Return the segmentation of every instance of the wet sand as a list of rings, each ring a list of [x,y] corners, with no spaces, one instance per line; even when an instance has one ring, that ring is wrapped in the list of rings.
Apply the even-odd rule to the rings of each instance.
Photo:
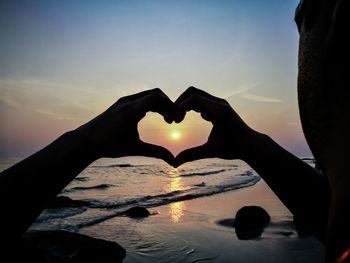
[[[292,223],[292,215],[276,197],[263,180],[253,186],[207,197],[186,201],[174,203],[151,209],[150,212],[156,214],[144,219],[133,219],[125,217],[116,217],[96,225],[81,229],[80,233],[107,240],[116,241],[126,249],[127,255],[124,262],[240,262],[244,263],[253,262],[266,263],[275,262],[282,263],[323,262],[324,246],[312,237],[298,238]],[[218,222],[225,219],[232,219],[238,209],[246,205],[257,205],[262,207],[271,215],[271,222],[259,238],[254,240],[238,240],[233,227],[220,225]]]

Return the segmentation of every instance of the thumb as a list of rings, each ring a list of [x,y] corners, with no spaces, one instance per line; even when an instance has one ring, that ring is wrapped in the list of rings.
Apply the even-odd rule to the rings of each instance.
[[[141,144],[138,151],[138,154],[148,157],[152,157],[156,158],[161,159],[168,163],[169,165],[174,166],[174,157],[172,153],[170,151],[163,147],[149,143],[141,142]]]
[[[184,150],[185,151],[180,152],[175,158],[174,166],[175,168],[187,162],[188,162],[205,158],[215,157],[212,153],[208,144],[208,143],[203,144],[203,145]]]

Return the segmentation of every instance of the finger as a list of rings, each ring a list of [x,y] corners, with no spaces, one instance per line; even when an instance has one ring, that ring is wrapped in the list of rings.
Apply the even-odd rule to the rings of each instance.
[[[174,114],[174,119],[177,123],[181,122],[184,118],[186,114],[186,111],[193,110],[199,112],[201,112],[203,118],[207,120],[210,118],[205,112],[205,108],[211,107],[210,106],[215,103],[220,104],[226,102],[222,99],[214,96],[202,90],[198,89],[194,87],[190,87],[182,94],[180,96],[176,101],[175,104],[176,110]],[[194,98],[198,98],[197,100],[201,100],[202,102],[206,101],[207,102],[203,103],[196,101],[201,105],[191,105],[194,107],[189,108],[186,110],[182,109],[182,105],[187,105],[190,100],[191,102]],[[206,105],[203,107],[202,103]],[[200,107],[195,107],[198,106]]]
[[[205,113],[201,113],[201,116],[204,120],[209,121],[210,121],[210,119]]]
[[[186,90],[186,91],[181,94],[175,102],[175,104],[182,103],[180,102],[184,100],[188,97],[194,94],[200,95],[211,100],[218,101],[222,100],[223,99],[214,96],[200,89],[196,88],[192,86]]]
[[[107,111],[113,109],[117,106],[119,106],[124,103],[131,102],[132,102],[140,98],[145,97],[151,94],[159,92],[160,93],[164,93],[158,88],[154,88],[156,89],[151,89],[139,92],[139,93],[134,94],[122,97],[117,100],[117,102],[116,102],[107,109]]]
[[[146,96],[156,92],[162,92],[161,89],[157,88],[153,89],[151,89],[139,92],[139,93],[134,94],[123,97],[118,100],[118,102],[123,102],[136,100],[138,99]]]
[[[219,106],[221,105],[217,103],[218,102],[206,98],[200,95],[192,94],[192,95],[188,97],[176,106],[176,112],[180,113],[182,115],[181,116],[177,115],[175,117],[175,121],[177,122],[182,121],[178,119],[183,115],[188,111],[193,110],[197,112],[200,112],[202,116],[205,120],[213,122],[215,122],[216,116],[221,113],[220,112]]]
[[[138,148],[137,153],[143,156],[156,158],[161,159],[168,163],[169,165],[174,166],[174,157],[172,153],[168,150],[165,148],[160,146],[147,143],[143,142],[142,141]]]
[[[215,157],[211,148],[210,148],[208,143],[206,143],[206,144],[188,149],[185,150],[178,154],[175,158],[174,167],[177,167],[187,162],[206,158],[210,158]]]
[[[133,113],[137,120],[138,121],[142,119],[148,111],[156,112],[162,115],[167,123],[171,123],[173,121],[174,109],[174,104],[169,98],[169,97],[160,90],[155,90],[145,96],[141,97],[131,103],[134,103]]]

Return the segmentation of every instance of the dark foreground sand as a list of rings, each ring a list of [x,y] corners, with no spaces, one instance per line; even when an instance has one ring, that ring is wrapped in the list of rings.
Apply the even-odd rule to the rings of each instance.
[[[229,262],[246,263],[250,262],[269,263],[274,262],[282,263],[323,262],[324,246],[312,237],[299,238],[293,226],[291,214],[276,197],[262,180],[254,186],[203,198],[169,204],[161,207],[150,209],[150,211],[159,213],[146,218],[137,220],[125,217],[116,217],[96,225],[82,229],[80,233],[95,237],[117,242],[126,249],[127,255],[124,262]],[[218,224],[219,220],[233,218],[237,210],[246,205],[258,205],[267,210],[271,217],[271,223],[265,230],[260,238],[253,240],[239,240],[236,236],[233,228]]]

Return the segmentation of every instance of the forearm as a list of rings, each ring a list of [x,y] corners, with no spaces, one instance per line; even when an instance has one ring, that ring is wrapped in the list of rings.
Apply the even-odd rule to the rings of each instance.
[[[85,168],[96,159],[90,152],[83,140],[83,137],[78,135],[76,131],[72,131],[63,135],[45,148],[6,170],[0,174],[0,196],[1,200],[5,200],[5,206],[1,209],[6,216],[1,216],[1,225],[9,228],[13,237],[21,235],[33,222],[52,199],[72,180]]]
[[[267,183],[274,192],[292,213],[296,217],[321,241],[324,242],[326,238],[326,233],[330,202],[330,192],[326,177],[313,168],[285,150],[266,135],[256,133],[250,140],[250,147],[245,160]]]

